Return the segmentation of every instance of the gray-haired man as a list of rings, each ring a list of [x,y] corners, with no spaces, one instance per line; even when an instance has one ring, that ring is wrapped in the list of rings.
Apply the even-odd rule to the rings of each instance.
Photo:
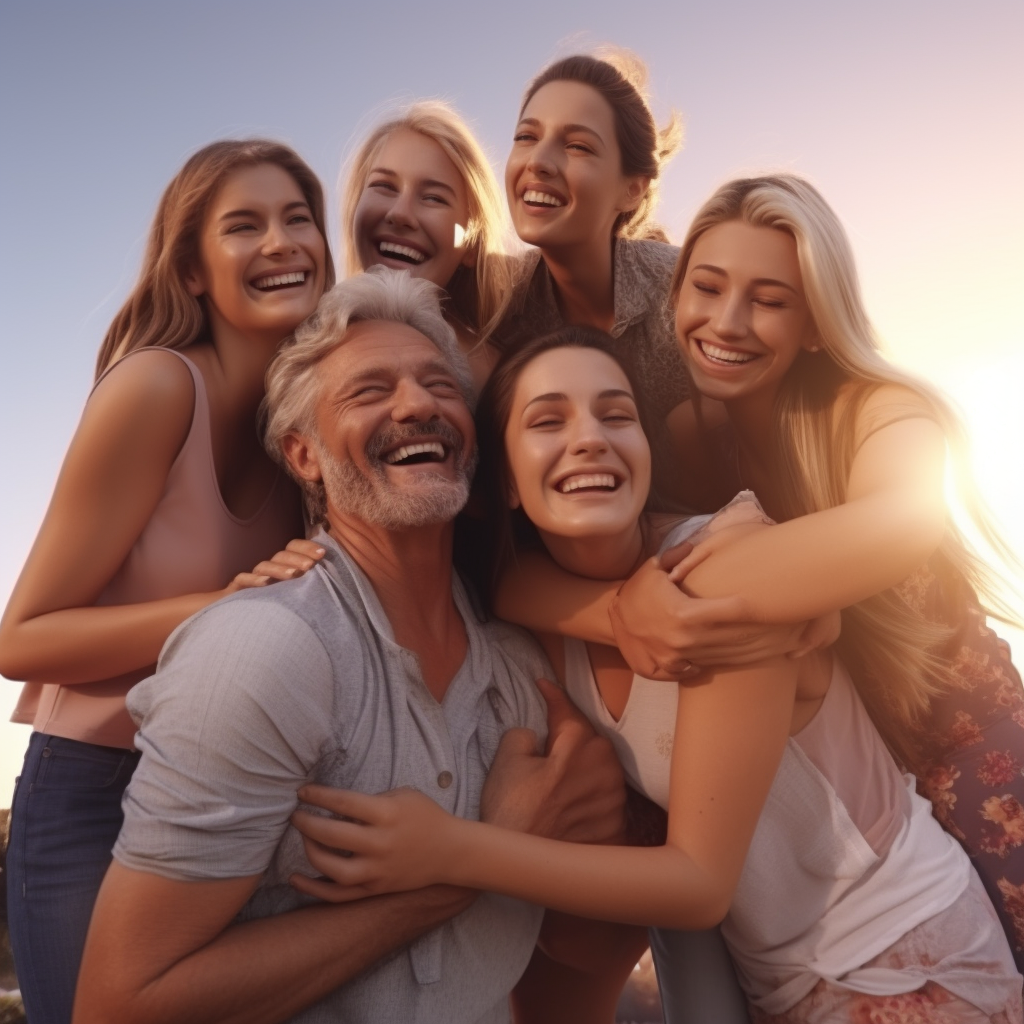
[[[559,715],[557,742],[576,747],[577,774],[563,772],[567,758],[497,753],[504,732],[520,725],[545,733],[545,709],[532,683],[546,668],[532,641],[509,626],[478,623],[451,568],[452,519],[466,500],[475,452],[466,367],[428,285],[395,271],[351,279],[333,290],[275,363],[268,381],[268,442],[304,486],[312,512],[326,522],[324,562],[295,583],[241,593],[201,612],[171,636],[156,674],[131,692],[129,705],[140,725],[141,764],[125,800],[126,821],[94,913],[78,991],[75,1021],[506,1021],[507,994],[527,964],[540,923],[539,907],[440,887],[349,904],[310,906],[288,883],[294,872],[311,873],[300,836],[289,823],[301,787],[310,782],[370,792],[415,785],[455,814],[477,817],[486,773],[494,760],[503,761],[482,799],[487,816],[511,826],[554,832],[551,819],[565,809],[569,838],[608,839],[620,826],[622,781],[608,749]]]

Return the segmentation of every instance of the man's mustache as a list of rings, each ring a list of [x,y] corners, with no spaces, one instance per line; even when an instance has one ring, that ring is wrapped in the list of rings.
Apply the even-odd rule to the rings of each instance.
[[[408,424],[391,424],[381,429],[371,437],[365,448],[365,453],[371,461],[382,462],[383,454],[404,443],[435,439],[439,440],[446,449],[451,451],[455,458],[456,463],[460,463],[465,444],[465,438],[447,422],[437,419],[426,423]]]

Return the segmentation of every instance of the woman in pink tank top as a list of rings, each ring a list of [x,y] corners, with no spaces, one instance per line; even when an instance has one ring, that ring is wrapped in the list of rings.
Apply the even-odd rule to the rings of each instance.
[[[0,673],[27,682],[14,719],[35,724],[15,794],[8,857],[8,902],[12,945],[26,1012],[34,1024],[68,1024],[89,916],[121,824],[120,799],[138,758],[123,697],[135,682],[149,674],[168,635],[188,616],[229,593],[310,567],[316,546],[288,539],[302,534],[299,496],[263,451],[255,423],[267,366],[281,341],[311,312],[334,276],[325,234],[323,188],[309,167],[289,148],[266,140],[216,142],[195,153],[171,182],[158,205],[139,281],[103,339],[94,387],[63,465],[47,514],[0,625]]]

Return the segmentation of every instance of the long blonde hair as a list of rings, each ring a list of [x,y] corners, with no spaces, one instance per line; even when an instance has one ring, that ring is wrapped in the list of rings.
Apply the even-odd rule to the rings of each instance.
[[[416,132],[437,143],[456,167],[466,186],[468,213],[465,244],[476,248],[475,268],[459,267],[446,287],[453,318],[484,341],[501,320],[514,283],[511,261],[505,251],[506,219],[504,201],[489,161],[465,122],[451,106],[439,100],[425,100],[414,103],[377,126],[367,137],[349,160],[342,192],[341,231],[345,249],[345,272],[350,276],[363,270],[355,230],[355,212],[373,162],[390,135],[400,128]]]
[[[189,292],[184,279],[198,261],[200,233],[209,204],[227,178],[237,170],[262,164],[275,164],[292,177],[302,193],[325,244],[325,288],[334,284],[334,270],[327,241],[323,189],[313,170],[289,147],[276,142],[257,138],[245,140],[222,140],[206,146],[192,155],[164,191],[154,216],[138,281],[131,294],[110,325],[99,352],[96,369],[97,378],[113,363],[136,348],[156,346],[180,349],[207,337],[208,325],[203,302]]]
[[[920,397],[945,433],[958,496],[987,543],[1010,565],[1018,562],[991,523],[969,470],[965,429],[957,414],[934,387],[887,362],[865,311],[851,247],[839,219],[813,186],[797,176],[783,174],[732,181],[720,187],[698,212],[683,243],[669,293],[675,305],[696,240],[711,227],[732,220],[783,231],[794,237],[807,302],[821,342],[820,353],[801,352],[783,381],[774,410],[777,463],[784,514],[789,519],[843,504],[856,446],[855,429],[862,404],[877,387],[897,383]],[[880,731],[907,766],[918,767],[923,756],[913,737],[932,697],[948,688],[951,665],[937,653],[954,631],[952,625],[926,621],[896,590],[887,590],[844,611],[840,651],[856,677],[864,699]],[[1013,611],[999,595],[994,573],[973,551],[951,522],[937,556],[981,595],[990,613],[1006,621],[1018,621]],[[841,386],[850,397],[836,417],[836,400]]]

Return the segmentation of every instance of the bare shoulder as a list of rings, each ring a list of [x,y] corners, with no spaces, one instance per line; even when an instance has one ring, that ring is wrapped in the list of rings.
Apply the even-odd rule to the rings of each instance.
[[[157,442],[177,450],[184,441],[192,421],[195,399],[195,386],[189,369],[180,357],[171,352],[152,349],[132,354],[116,363],[95,388],[83,417],[83,428],[118,433],[122,444],[133,436],[138,441]]]

